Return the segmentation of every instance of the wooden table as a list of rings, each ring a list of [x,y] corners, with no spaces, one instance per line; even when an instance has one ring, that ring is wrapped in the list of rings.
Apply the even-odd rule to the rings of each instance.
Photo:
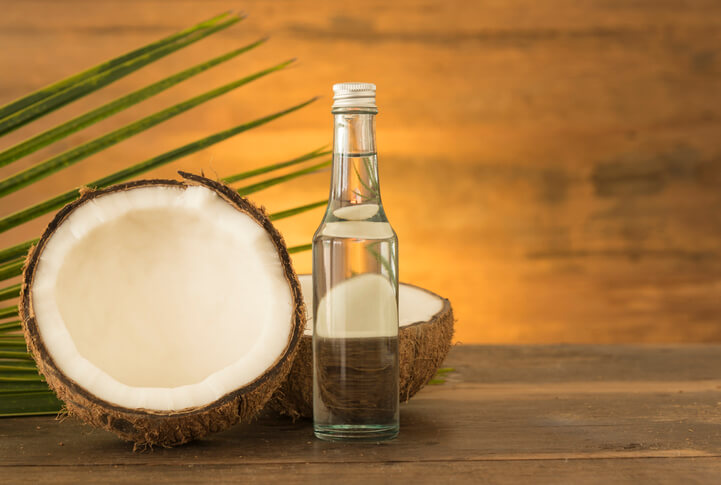
[[[381,444],[341,444],[321,442],[313,437],[310,423],[266,417],[255,425],[241,426],[184,447],[133,454],[132,446],[105,432],[83,426],[72,419],[57,421],[50,417],[0,419],[0,482],[137,483],[227,482],[242,483],[478,483],[613,483],[620,482],[687,483],[719,483],[721,479],[721,346],[558,346],[455,346],[446,363],[455,369],[443,384],[427,386],[416,398],[402,407],[402,427],[399,439]]]

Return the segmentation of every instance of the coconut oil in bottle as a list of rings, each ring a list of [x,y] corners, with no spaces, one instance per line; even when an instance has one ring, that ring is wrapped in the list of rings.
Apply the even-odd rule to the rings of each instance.
[[[327,211],[313,239],[313,282],[314,430],[317,437],[328,440],[363,440],[374,441],[394,438],[399,432],[398,347],[398,248],[397,237],[386,217],[380,197],[375,140],[375,85],[366,83],[344,83],[334,85],[334,144],[331,188]]]

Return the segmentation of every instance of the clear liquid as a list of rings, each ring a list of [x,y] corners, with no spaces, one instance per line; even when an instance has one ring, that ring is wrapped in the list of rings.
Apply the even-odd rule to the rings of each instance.
[[[330,206],[326,218],[314,237],[313,258],[314,290],[314,426],[316,437],[331,440],[379,440],[396,437],[399,428],[398,397],[398,371],[397,238],[387,221],[379,200],[367,199]]]
[[[316,338],[314,342],[314,354],[317,358],[314,395],[315,432],[319,437],[329,439],[354,439],[377,440],[391,438],[398,434],[398,337],[345,338]]]

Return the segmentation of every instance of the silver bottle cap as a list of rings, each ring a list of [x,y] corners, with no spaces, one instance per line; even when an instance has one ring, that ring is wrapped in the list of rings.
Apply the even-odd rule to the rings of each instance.
[[[334,102],[332,108],[356,107],[361,108],[370,108],[377,109],[375,102],[375,94],[376,88],[375,84],[369,83],[347,82],[333,85],[334,97]]]

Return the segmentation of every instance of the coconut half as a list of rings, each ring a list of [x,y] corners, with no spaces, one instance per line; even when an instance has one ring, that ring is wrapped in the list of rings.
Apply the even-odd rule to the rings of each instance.
[[[153,180],[128,183],[84,194],[57,214],[30,255],[24,272],[21,305],[26,340],[41,373],[72,415],[141,445],[174,446],[249,420],[259,412],[288,373],[305,321],[301,291],[282,238],[263,212],[228,187],[199,176],[182,174],[187,181]]]
[[[454,320],[451,306],[449,301],[428,290],[408,284],[400,283],[399,288],[399,382],[400,401],[406,402],[418,392],[437,372],[451,347]],[[313,327],[312,312],[313,304],[312,275],[304,274],[299,277],[306,305],[306,316],[307,324],[288,378],[274,395],[269,404],[271,410],[295,418],[311,418],[313,413],[313,374],[312,341]]]

